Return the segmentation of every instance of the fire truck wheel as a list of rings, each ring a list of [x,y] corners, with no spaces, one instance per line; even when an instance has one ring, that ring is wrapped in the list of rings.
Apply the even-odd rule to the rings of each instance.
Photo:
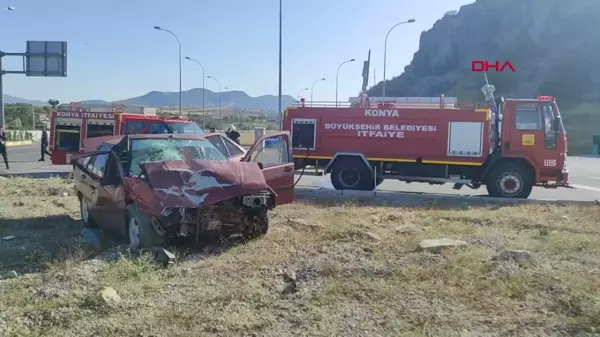
[[[513,198],[528,198],[532,190],[533,186],[529,172],[526,168],[518,164],[504,164],[494,169],[490,174],[486,182],[486,187],[490,196],[494,197]]]
[[[371,191],[374,187],[374,183],[369,170],[362,160],[358,158],[344,158],[337,161],[333,166],[331,172],[331,181],[336,190],[356,190]]]
[[[162,246],[165,242],[165,236],[158,233],[154,228],[150,220],[146,215],[142,214],[137,205],[132,204],[127,207],[126,220],[127,237],[130,250],[134,251],[143,248],[150,248]]]
[[[90,215],[90,201],[86,198],[82,196],[80,199],[80,208],[81,218],[83,223],[86,228],[98,228],[98,225]]]

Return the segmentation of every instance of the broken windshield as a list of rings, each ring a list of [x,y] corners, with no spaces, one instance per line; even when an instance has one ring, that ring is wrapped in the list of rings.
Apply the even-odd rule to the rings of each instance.
[[[134,139],[131,143],[131,156],[129,176],[138,176],[141,172],[140,163],[157,162],[179,160],[208,160],[217,161],[228,160],[213,144],[206,140],[200,139],[185,139],[160,138],[156,139]]]

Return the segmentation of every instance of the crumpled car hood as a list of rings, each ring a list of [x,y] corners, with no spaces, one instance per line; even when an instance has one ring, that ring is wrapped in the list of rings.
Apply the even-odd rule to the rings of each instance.
[[[212,205],[231,198],[269,190],[273,192],[267,183],[261,170],[257,164],[252,162],[218,161],[191,160],[186,161],[176,161],[154,162],[141,164],[147,174],[150,185],[140,179],[128,177],[125,181],[132,197],[145,212],[154,215],[159,215],[164,208],[185,207],[199,207]]]

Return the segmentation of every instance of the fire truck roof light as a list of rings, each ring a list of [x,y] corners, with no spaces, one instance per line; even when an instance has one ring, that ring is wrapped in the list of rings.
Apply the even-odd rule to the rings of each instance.
[[[551,100],[554,98],[551,96],[538,96],[537,99],[540,100]]]

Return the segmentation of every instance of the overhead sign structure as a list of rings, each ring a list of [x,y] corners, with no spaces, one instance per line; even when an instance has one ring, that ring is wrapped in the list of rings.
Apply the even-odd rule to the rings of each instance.
[[[0,125],[5,126],[3,92],[2,83],[3,75],[8,74],[25,74],[26,76],[43,77],[67,77],[67,42],[63,41],[26,41],[26,53],[9,53],[0,51]],[[6,56],[19,56],[23,57],[24,69],[18,70],[4,70],[2,67],[2,59]]]
[[[25,68],[26,76],[51,77],[67,77],[67,42],[63,41],[27,41],[26,57]]]

